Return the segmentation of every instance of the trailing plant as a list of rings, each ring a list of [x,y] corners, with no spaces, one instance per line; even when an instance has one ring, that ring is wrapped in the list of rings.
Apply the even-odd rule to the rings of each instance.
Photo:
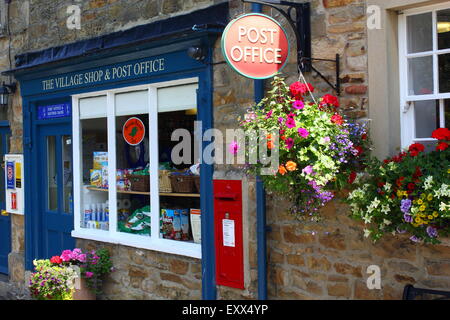
[[[339,111],[339,103],[338,98],[328,94],[313,102],[305,100],[307,95],[312,95],[314,88],[311,84],[295,82],[288,87],[282,78],[275,77],[267,96],[256,106],[250,108],[241,124],[248,136],[256,135],[256,140],[250,142],[246,149],[247,173],[260,176],[267,190],[286,196],[292,203],[291,212],[301,219],[310,219],[314,221],[320,219],[317,211],[334,197],[333,189],[337,187],[341,188],[351,181],[357,168],[361,167],[369,142],[366,126],[352,122],[341,115]],[[278,152],[279,165],[266,174],[262,170],[267,168],[265,160]],[[252,155],[261,153],[268,157],[258,161],[251,161]],[[236,141],[230,147],[230,151],[236,153],[241,148]]]
[[[364,231],[365,237],[370,237],[375,241],[381,238],[384,234],[389,233],[396,235],[405,233],[410,235],[410,239],[415,242],[439,243],[439,237],[448,236],[450,232],[450,130],[446,128],[439,128],[432,133],[432,137],[438,140],[435,149],[429,152],[425,152],[425,146],[419,143],[412,144],[408,149],[391,158],[386,159],[382,162],[376,159],[372,159],[366,169],[364,175],[358,175],[359,179],[354,180],[354,189],[349,195],[346,202],[350,204],[353,218],[364,221],[366,225]]]

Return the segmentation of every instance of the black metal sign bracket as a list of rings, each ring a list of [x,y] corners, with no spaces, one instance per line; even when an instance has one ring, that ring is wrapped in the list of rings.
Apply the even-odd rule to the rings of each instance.
[[[279,0],[240,0],[244,3],[254,3],[268,6],[278,11],[281,15],[285,17],[295,34],[297,45],[297,61],[299,70],[303,72],[311,72],[311,70],[315,71],[327,84],[335,90],[339,97],[341,93],[340,76],[340,57],[338,53],[335,60],[329,59],[317,59],[311,57],[311,25],[310,2],[298,3]],[[336,83],[332,84],[322,73],[313,66],[313,61],[319,61],[334,62],[336,66]],[[286,11],[277,6],[288,7]],[[293,17],[293,13],[295,10],[295,17]]]

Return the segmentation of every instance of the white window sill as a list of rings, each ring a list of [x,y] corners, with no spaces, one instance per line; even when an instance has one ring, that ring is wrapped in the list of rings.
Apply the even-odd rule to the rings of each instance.
[[[113,237],[108,231],[87,229],[79,229],[71,232],[72,237],[77,238],[122,245],[167,253],[177,255],[186,256],[194,258],[201,259],[201,244],[196,244],[196,243],[163,239],[155,239],[140,235],[127,234],[116,232]]]

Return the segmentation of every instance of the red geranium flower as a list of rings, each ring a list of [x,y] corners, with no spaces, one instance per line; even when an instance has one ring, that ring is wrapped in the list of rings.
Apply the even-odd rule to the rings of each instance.
[[[356,172],[351,172],[351,174],[350,174],[348,179],[348,183],[351,184],[355,181],[357,175]]]
[[[331,118],[331,122],[332,122],[338,125],[342,125],[343,124],[343,120],[342,116],[341,116],[338,114],[334,114]]]
[[[362,140],[366,140],[367,138],[367,134],[362,134],[361,137]]]
[[[415,186],[415,184],[413,183],[409,183],[407,186],[408,189],[410,190],[414,190]]]
[[[51,263],[56,264],[61,264],[63,262],[61,258],[59,257],[61,256],[53,256],[50,260]]]
[[[338,98],[332,95],[328,94],[327,94],[323,96],[322,100],[322,104],[326,104],[331,105],[337,107],[341,106],[340,105]]]
[[[356,156],[360,156],[363,152],[363,148],[360,146],[356,146],[353,148],[357,150],[357,152]]]
[[[309,83],[305,85],[306,84],[297,81],[297,82],[292,83],[290,86],[290,91],[292,96],[296,98],[296,100],[303,100],[303,95],[309,91],[314,92],[314,87],[310,84]]]
[[[447,149],[450,146],[445,142],[440,142],[436,148],[437,152],[439,149],[439,151],[443,151]]]
[[[440,128],[435,130],[434,130],[432,134],[432,138],[434,138],[440,140],[450,140],[450,130],[447,128]]]
[[[424,145],[419,143],[415,143],[415,144],[410,145],[409,150],[410,153],[413,157],[418,155],[419,153],[424,151],[425,150],[425,146]]]
[[[413,173],[413,178],[417,178],[422,176],[423,174],[421,171],[420,167],[417,166],[414,175]]]
[[[403,181],[405,178],[406,177],[401,177],[396,180],[396,185],[400,188],[401,188]]]

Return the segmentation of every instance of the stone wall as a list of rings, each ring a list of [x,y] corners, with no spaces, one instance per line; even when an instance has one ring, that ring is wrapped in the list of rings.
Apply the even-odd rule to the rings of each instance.
[[[268,222],[272,230],[269,234],[269,298],[274,299],[401,299],[404,286],[409,283],[419,287],[446,290],[450,289],[450,240],[438,245],[413,244],[408,238],[389,235],[375,243],[364,237],[362,232],[364,225],[349,218],[349,208],[341,203],[339,199],[335,199],[322,210],[323,221],[319,223],[307,222],[299,222],[283,209],[287,206],[283,200],[273,197],[268,212]],[[372,265],[380,266],[381,275],[381,290],[368,290],[366,282],[371,273],[367,273],[367,268]]]

